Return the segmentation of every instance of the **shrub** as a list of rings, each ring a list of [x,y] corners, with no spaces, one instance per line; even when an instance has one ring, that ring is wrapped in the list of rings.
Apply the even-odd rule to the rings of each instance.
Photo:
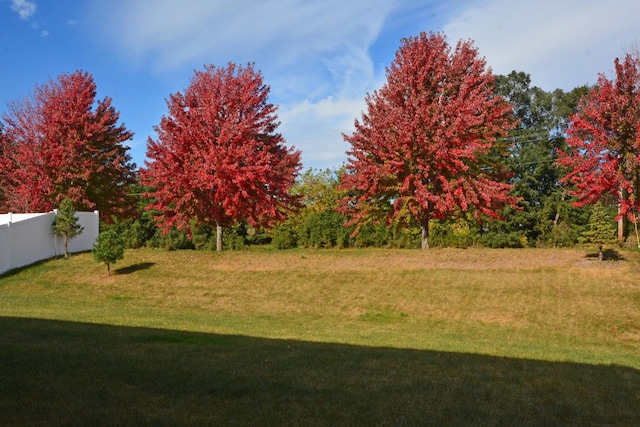
[[[124,243],[118,234],[112,230],[107,230],[99,234],[95,244],[93,246],[92,251],[94,259],[98,262],[104,262],[107,266],[108,276],[110,276],[110,265],[123,258],[124,256]]]
[[[64,237],[64,247],[65,257],[68,257],[68,241],[78,236],[83,232],[83,228],[80,224],[73,206],[73,200],[66,198],[61,202],[58,215],[55,218],[52,224],[53,229],[55,234]]]
[[[589,229],[583,232],[579,242],[593,244],[599,249],[599,260],[603,261],[603,249],[604,245],[615,243],[617,242],[616,235],[616,229],[613,222],[610,217],[606,207],[601,202],[597,202],[593,207],[589,222]]]
[[[481,237],[480,241],[482,245],[491,248],[524,248],[527,244],[527,239],[523,234],[515,232],[506,233],[494,232],[489,232]]]
[[[349,246],[349,231],[344,225],[346,217],[332,209],[326,209],[319,212],[309,212],[304,219],[298,233],[298,243],[306,247],[325,248],[338,247],[340,248]]]
[[[175,228],[170,229],[167,233],[163,235],[161,230],[157,228],[152,239],[148,241],[148,247],[157,248],[161,248],[169,250],[195,249],[193,242],[189,239],[185,230],[179,230]]]
[[[393,240],[391,241],[391,245],[396,248],[409,249],[417,249],[421,248],[421,230],[417,227],[403,227],[396,230],[393,234]]]
[[[463,248],[467,248],[476,244],[478,239],[476,229],[471,227],[466,219],[460,218],[461,219],[442,221],[434,220],[430,222],[431,229],[430,242],[433,246]]]
[[[383,223],[375,224],[370,224],[370,223],[362,226],[355,238],[355,245],[358,247],[383,247],[389,245],[390,235],[391,233],[388,227]]]
[[[271,243],[275,248],[283,250],[296,248],[298,243],[297,240],[298,240],[296,228],[294,224],[288,221],[273,228],[272,234],[272,238]]]
[[[126,248],[134,249],[147,246],[154,237],[158,229],[157,224],[154,218],[155,213],[148,211],[143,211],[139,217],[117,222],[111,227],[121,236]]]
[[[229,250],[240,250],[244,249],[245,245],[245,238],[247,234],[245,224],[240,224],[234,226],[225,228],[223,231],[223,247]]]

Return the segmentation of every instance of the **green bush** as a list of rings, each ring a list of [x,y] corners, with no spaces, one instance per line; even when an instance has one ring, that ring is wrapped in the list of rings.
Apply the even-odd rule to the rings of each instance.
[[[206,224],[196,226],[192,226],[193,233],[191,241],[195,250],[214,251],[217,249],[217,236],[216,227]],[[245,246],[247,234],[246,226],[243,224],[238,224],[233,226],[227,227],[222,229],[222,239],[223,249],[230,250],[242,250]]]
[[[73,206],[73,200],[66,198],[60,203],[59,211],[53,221],[52,226],[55,235],[64,236],[64,245],[65,257],[69,257],[68,248],[68,241],[76,237],[82,233],[83,228],[80,224]]]
[[[358,233],[355,237],[355,243],[356,247],[384,247],[389,245],[391,231],[389,229],[384,223],[376,224],[372,224],[368,223],[361,227]]]
[[[550,229],[550,231],[539,238],[537,244],[538,247],[570,247],[575,246],[584,227],[580,227],[568,224],[565,222],[561,222],[555,227]]]
[[[346,217],[332,209],[328,209],[318,212],[311,212],[307,214],[302,223],[298,235],[298,243],[303,246],[307,247],[322,248],[329,248],[336,247],[341,248],[350,246],[350,232],[348,228],[344,227]]]
[[[100,233],[92,249],[93,256],[96,262],[104,262],[107,266],[108,275],[110,276],[110,265],[123,258],[124,256],[124,243],[118,234],[112,230],[108,230]]]
[[[247,234],[245,237],[245,243],[252,246],[255,245],[267,245],[271,243],[272,238],[271,234],[261,229],[255,229],[250,226],[247,230]]]
[[[283,250],[296,248],[298,244],[298,239],[297,235],[296,226],[291,222],[287,221],[275,227],[272,231],[272,236],[271,243],[275,248]]]
[[[158,228],[155,233],[152,239],[148,241],[148,247],[155,248],[160,248],[168,250],[196,249],[193,243],[189,238],[185,230],[179,230],[176,228],[171,228],[166,234],[162,234],[162,230]]]
[[[480,240],[482,245],[491,248],[522,248],[527,246],[527,239],[523,234],[515,232],[508,233],[490,232],[483,235]]]
[[[156,233],[158,229],[158,225],[154,218],[155,213],[148,211],[144,211],[139,218],[136,219],[131,222],[130,226],[123,229],[121,235],[126,247],[131,248],[138,248],[146,246]]]
[[[396,248],[405,249],[417,249],[421,248],[421,230],[417,227],[403,227],[398,229],[393,232],[393,238],[390,243],[392,247]]]
[[[192,238],[191,241],[193,245],[196,250],[212,251],[216,251],[216,228],[206,224],[204,224],[193,228]]]
[[[229,227],[223,229],[223,248],[229,250],[240,250],[244,249],[245,245],[245,239],[247,235],[247,232],[245,224],[240,224]]]
[[[112,224],[103,226],[105,230],[113,230],[120,236],[126,248],[133,249],[149,246],[156,235],[158,228],[157,223],[153,217],[159,213],[152,211],[142,211],[139,217],[135,218],[130,218],[123,220],[118,219]]]
[[[443,221],[433,220],[430,223],[430,246],[462,248],[467,248],[477,244],[478,239],[476,227],[471,225],[468,220],[461,218],[460,219]]]

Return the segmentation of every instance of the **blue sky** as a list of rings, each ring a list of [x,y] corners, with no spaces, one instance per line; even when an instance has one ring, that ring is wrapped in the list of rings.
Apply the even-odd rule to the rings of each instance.
[[[379,88],[385,82],[385,68],[391,63],[402,38],[426,31],[444,31],[452,45],[459,39],[472,39],[496,74],[506,74],[513,70],[530,73],[534,84],[546,90],[565,89],[596,82],[599,72],[610,74],[614,60],[640,41],[640,1],[636,0],[317,0],[233,0],[0,0],[0,113],[7,111],[7,103],[32,93],[34,86],[79,69],[93,74],[100,99],[110,96],[121,120],[136,135],[130,143],[132,157],[140,167],[144,163],[147,139],[166,111],[165,99],[172,93],[185,90],[195,70],[206,64],[224,66],[230,61],[243,64],[254,62],[271,88],[270,102],[279,105],[280,129],[289,144],[301,150],[304,168],[336,168],[346,161],[346,146],[340,132],[352,132],[354,119],[363,111],[365,94]]]

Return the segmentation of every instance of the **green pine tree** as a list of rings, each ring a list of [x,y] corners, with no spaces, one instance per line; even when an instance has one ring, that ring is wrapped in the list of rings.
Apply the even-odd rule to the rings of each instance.
[[[107,264],[108,277],[110,275],[110,264],[114,263],[124,257],[124,243],[118,234],[112,230],[107,230],[99,234],[95,244],[93,246],[92,253],[96,262],[103,262]]]
[[[52,224],[54,234],[64,237],[64,248],[65,258],[68,258],[68,241],[76,237],[82,233],[84,229],[80,224],[73,206],[72,199],[66,198],[60,203],[59,211]]]
[[[607,211],[606,207],[600,202],[594,205],[590,217],[588,230],[582,233],[581,242],[585,243],[589,243],[597,245],[599,252],[599,261],[603,261],[603,247],[607,244],[611,244],[616,242],[616,228]]]

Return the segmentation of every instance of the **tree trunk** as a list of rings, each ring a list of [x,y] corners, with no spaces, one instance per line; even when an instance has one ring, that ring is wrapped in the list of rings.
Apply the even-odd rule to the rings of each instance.
[[[599,254],[598,259],[601,263],[603,260],[603,247],[601,244],[599,247]]]
[[[107,263],[108,277],[110,277],[110,263]]]
[[[421,244],[422,250],[428,250],[430,249],[429,244],[429,220],[425,220],[421,225]]]
[[[617,222],[618,222],[618,240],[620,241],[624,241],[624,218],[625,217],[621,216],[620,217]],[[622,208],[622,201],[624,196],[624,192],[622,188],[619,191],[619,195],[620,199],[618,205],[618,214],[619,216]]]
[[[556,231],[557,229],[560,217],[560,211],[559,206],[558,209],[556,211],[553,222],[553,231]]]
[[[620,218],[618,221],[618,240],[620,241],[624,241],[624,219],[625,218],[621,217]]]
[[[66,236],[64,236],[64,250],[65,258],[68,258],[69,254],[68,253],[68,237]]]
[[[559,238],[557,233],[558,225],[560,217],[560,208],[558,207],[553,221],[552,236],[554,247],[558,247],[558,242]]]
[[[221,253],[223,244],[222,243],[222,235],[223,231],[221,226],[218,223],[216,226],[216,251]]]
[[[558,241],[557,230],[559,222],[561,211],[561,204],[564,203],[565,199],[566,191],[565,192],[563,189],[561,198],[559,203],[557,204],[555,216],[554,215],[552,234],[554,242],[554,247],[558,247]]]

